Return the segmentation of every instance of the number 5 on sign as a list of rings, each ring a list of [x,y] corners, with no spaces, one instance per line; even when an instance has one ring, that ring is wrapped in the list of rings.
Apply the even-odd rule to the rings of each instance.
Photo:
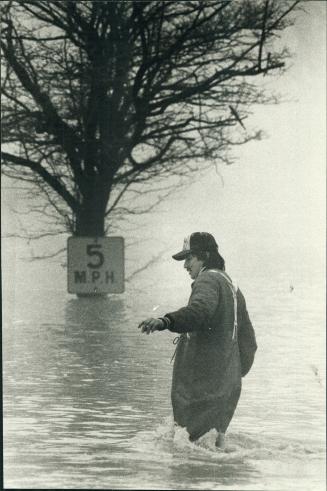
[[[88,267],[93,268],[99,268],[103,265],[104,261],[104,257],[102,251],[101,252],[102,246],[101,244],[88,244],[86,247],[87,255],[92,256],[96,256],[98,260],[98,262],[97,263],[93,263],[91,262],[87,264]]]
[[[79,237],[70,237],[67,244],[68,262],[68,293],[85,294],[124,293],[124,239],[121,237],[103,237],[99,238]]]

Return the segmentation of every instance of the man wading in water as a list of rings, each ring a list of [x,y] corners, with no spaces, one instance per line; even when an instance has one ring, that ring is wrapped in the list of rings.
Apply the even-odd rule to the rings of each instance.
[[[184,265],[193,280],[191,295],[187,306],[176,311],[168,313],[162,318],[148,318],[138,326],[146,334],[167,329],[180,334],[175,354],[171,395],[174,419],[177,424],[187,429],[190,441],[195,441],[211,429],[217,429],[216,447],[224,448],[225,433],[235,411],[241,392],[241,378],[245,373],[241,362],[238,339],[238,334],[247,331],[254,333],[246,308],[245,300],[240,290],[235,287],[226,273],[224,259],[220,256],[215,239],[211,234],[195,232],[184,240],[183,250],[172,257],[177,261],[185,260]],[[252,341],[256,350],[255,336]]]

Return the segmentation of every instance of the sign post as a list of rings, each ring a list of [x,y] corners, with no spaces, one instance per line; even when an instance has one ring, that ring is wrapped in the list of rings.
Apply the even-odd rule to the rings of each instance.
[[[67,242],[68,266],[68,293],[87,295],[92,295],[112,293],[124,293],[124,239],[121,237],[70,237]]]

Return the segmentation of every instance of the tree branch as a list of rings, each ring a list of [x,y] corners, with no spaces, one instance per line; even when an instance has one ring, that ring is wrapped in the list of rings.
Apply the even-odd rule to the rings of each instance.
[[[75,199],[62,185],[57,178],[53,177],[48,171],[37,162],[30,161],[24,158],[13,155],[6,152],[1,152],[1,157],[8,163],[19,166],[26,167],[30,169],[38,175],[60,196],[61,196],[73,211],[79,211],[79,204]]]
[[[27,71],[15,56],[10,36],[8,30],[7,41],[7,45],[1,40],[1,44],[4,54],[8,62],[16,74],[22,85],[33,97],[35,101],[42,109],[46,117],[46,125],[49,132],[54,134],[58,140],[66,150],[74,172],[75,178],[83,190],[83,182],[81,170],[80,161],[78,154],[80,148],[80,144],[74,132],[59,116],[56,110],[52,104],[48,96],[41,91],[36,81],[32,81]]]

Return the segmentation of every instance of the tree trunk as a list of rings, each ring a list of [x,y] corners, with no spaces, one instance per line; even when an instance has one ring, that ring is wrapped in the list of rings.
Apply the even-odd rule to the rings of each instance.
[[[82,236],[97,237],[103,237],[105,234],[105,216],[106,208],[109,196],[109,192],[106,186],[99,182],[95,184],[87,197],[83,199],[79,213],[76,214],[75,236],[84,237]]]
[[[82,236],[95,237],[103,237],[105,232],[104,231],[104,214],[103,210],[100,210],[93,206],[91,207],[83,207],[81,211],[76,218],[76,223],[75,236],[84,237]]]

